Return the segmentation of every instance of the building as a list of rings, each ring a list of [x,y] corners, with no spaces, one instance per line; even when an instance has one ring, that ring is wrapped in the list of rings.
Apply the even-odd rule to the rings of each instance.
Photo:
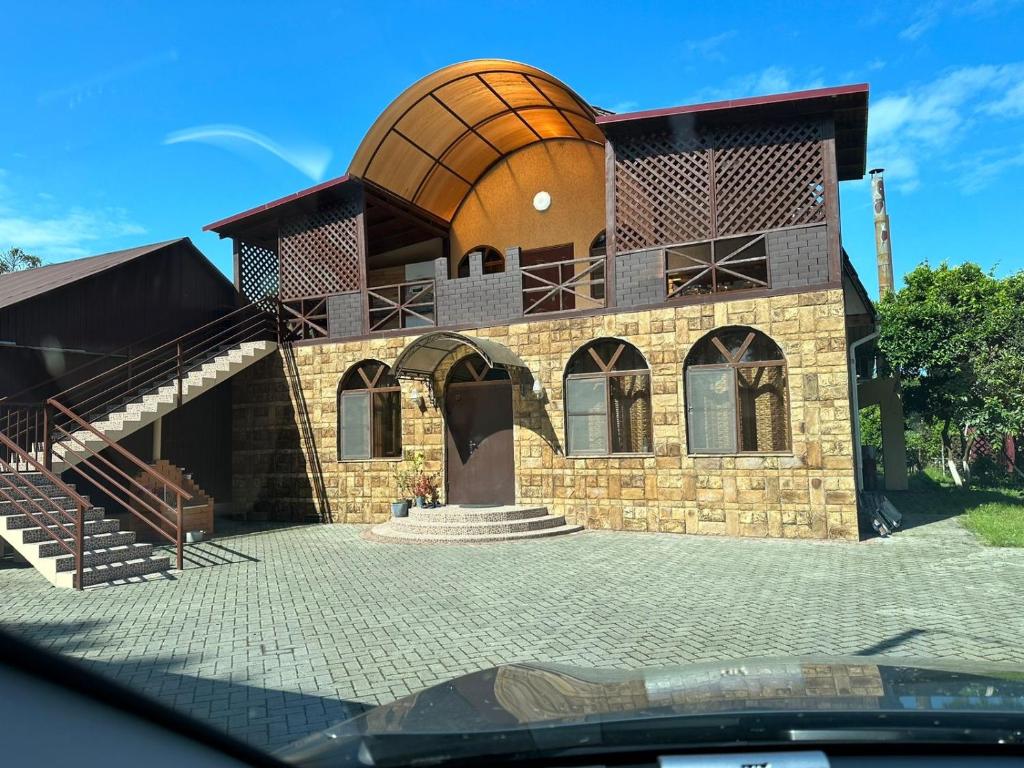
[[[233,378],[233,501],[257,518],[382,522],[396,497],[395,468],[418,453],[441,478],[448,503],[541,505],[589,528],[730,535],[854,539],[858,538],[858,462],[855,450],[857,368],[871,370],[863,354],[875,323],[874,309],[841,246],[838,184],[865,175],[868,87],[858,85],[628,114],[613,114],[588,104],[567,85],[530,65],[484,59],[446,67],[420,80],[396,98],[367,132],[344,176],[206,226],[234,242],[236,287],[252,302],[282,313],[287,344]]]

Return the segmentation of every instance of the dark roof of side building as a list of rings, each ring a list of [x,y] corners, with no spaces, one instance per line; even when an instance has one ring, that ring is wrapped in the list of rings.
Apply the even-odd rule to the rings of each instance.
[[[129,262],[146,255],[180,244],[186,244],[208,264],[208,260],[194,245],[190,239],[186,237],[136,247],[0,275],[0,310]],[[226,280],[223,275],[210,264],[220,277]]]

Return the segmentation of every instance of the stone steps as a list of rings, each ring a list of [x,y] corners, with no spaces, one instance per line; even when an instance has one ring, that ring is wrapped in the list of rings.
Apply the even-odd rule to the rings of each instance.
[[[544,538],[583,530],[581,526],[567,524],[563,515],[550,515],[545,507],[511,505],[488,507],[450,505],[433,509],[411,509],[408,518],[394,518],[383,524],[375,526],[367,533],[371,540],[394,543],[488,543],[514,540]]]

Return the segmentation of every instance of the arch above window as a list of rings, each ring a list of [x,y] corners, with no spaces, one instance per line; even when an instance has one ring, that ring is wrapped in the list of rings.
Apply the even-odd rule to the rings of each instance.
[[[352,366],[341,379],[338,390],[337,406],[338,422],[338,458],[347,460],[402,457],[401,430],[401,395],[399,382],[386,364],[375,360],[366,360]]]
[[[460,260],[457,267],[457,278],[470,277],[470,254],[481,251],[482,257],[482,274],[490,274],[501,273],[505,271],[505,259],[502,253],[496,248],[486,245],[481,245],[469,249]]]
[[[567,451],[569,455],[644,454],[653,451],[650,373],[647,363],[637,348],[627,342],[612,338],[594,340],[577,350],[570,359],[566,369],[564,388]]]
[[[791,443],[787,370],[784,355],[776,343],[762,332],[750,328],[731,326],[712,331],[700,339],[688,353],[684,365],[688,449],[691,454],[727,454],[789,451]]]

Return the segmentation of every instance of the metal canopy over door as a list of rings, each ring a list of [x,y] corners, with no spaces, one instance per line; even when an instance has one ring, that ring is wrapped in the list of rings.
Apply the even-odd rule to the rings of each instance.
[[[511,381],[503,370],[488,369],[480,356],[473,355],[458,366],[445,390],[447,498],[449,504],[479,504],[490,505],[513,504],[515,500]],[[459,369],[471,371],[470,380],[457,380]]]

